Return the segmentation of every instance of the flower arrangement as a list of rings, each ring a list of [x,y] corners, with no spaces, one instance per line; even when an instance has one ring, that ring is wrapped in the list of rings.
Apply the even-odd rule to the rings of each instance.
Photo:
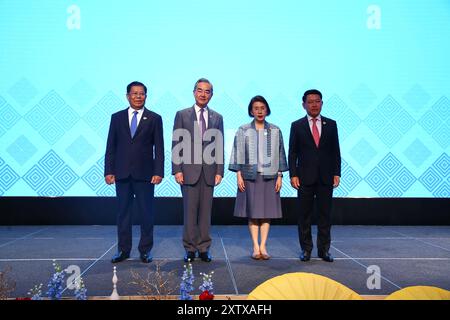
[[[166,262],[155,262],[155,272],[149,272],[146,278],[142,277],[138,272],[131,270],[131,274],[133,281],[129,283],[140,287],[140,291],[138,291],[138,294],[143,296],[148,299],[153,300],[161,300],[169,298],[178,287],[176,278],[175,271],[166,272],[162,271],[162,267]]]
[[[87,291],[83,279],[80,277],[78,285],[76,286],[74,294],[76,299],[79,300],[87,300],[87,294],[86,296]]]
[[[194,283],[194,276],[191,262],[187,264],[189,265],[184,265],[184,271],[182,276],[182,280],[180,286],[180,299],[183,300],[193,300],[193,298],[190,294],[194,289],[193,285]]]
[[[15,282],[10,280],[7,274],[11,271],[11,267],[7,267],[4,271],[0,271],[0,300],[4,300],[8,299],[9,294],[15,291]]]
[[[191,293],[194,289],[194,275],[192,265],[190,262],[188,265],[184,265],[184,271],[182,276],[182,280],[180,286],[180,300],[193,300]],[[214,289],[213,285],[212,278],[214,271],[208,273],[200,273],[203,281],[199,288],[201,292],[199,296],[199,300],[214,300]]]
[[[49,281],[47,286],[48,290],[46,294],[50,299],[55,300],[60,300],[62,296],[64,279],[65,275],[64,272],[59,264],[58,265],[54,259],[53,261],[53,265],[55,272]]]
[[[42,288],[43,284],[42,283],[38,285],[35,285],[28,293],[29,296],[31,296],[30,300],[42,300]]]
[[[204,273],[200,273],[200,274],[203,278],[203,282],[201,286],[199,288],[202,292],[199,297],[199,300],[213,300],[214,298],[214,294],[213,290],[214,290],[213,286],[212,277],[214,273],[214,271],[213,271],[208,274]]]

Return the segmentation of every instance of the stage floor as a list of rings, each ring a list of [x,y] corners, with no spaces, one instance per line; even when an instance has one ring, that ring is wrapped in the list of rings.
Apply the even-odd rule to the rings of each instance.
[[[300,251],[296,226],[272,226],[267,248],[272,257],[269,261],[256,261],[249,258],[252,247],[247,226],[212,226],[213,240],[211,250],[214,259],[209,264],[196,259],[193,265],[195,277],[195,294],[200,294],[201,274],[214,271],[213,280],[215,293],[219,295],[246,295],[264,281],[278,275],[293,272],[308,272],[324,275],[345,285],[362,295],[387,295],[404,287],[416,285],[436,286],[450,291],[450,226],[333,226],[332,231],[332,246],[330,252],[335,258],[334,263],[327,263],[318,258],[315,249],[311,261],[305,263],[297,259]],[[50,277],[53,273],[52,260],[56,260],[63,268],[73,265],[79,266],[88,291],[88,296],[106,296],[112,293],[113,264],[109,261],[116,250],[116,226],[0,226],[0,271],[7,270],[7,276],[15,281],[15,290],[11,297],[24,297],[35,284],[43,283],[43,294]],[[139,227],[134,226],[132,259],[117,264],[118,291],[121,296],[136,296],[144,288],[133,283],[132,271],[143,279],[153,276],[158,264],[164,277],[170,278],[174,288],[172,294],[179,294],[175,287],[179,285],[185,263],[182,259],[184,254],[181,240],[182,226],[155,226],[154,262],[147,264],[141,263],[136,247],[139,239]],[[373,272],[367,273],[368,266],[378,266],[381,274],[381,288],[369,289],[367,283]],[[66,289],[63,296],[73,295],[73,291]],[[316,230],[314,225],[313,232],[314,239]]]

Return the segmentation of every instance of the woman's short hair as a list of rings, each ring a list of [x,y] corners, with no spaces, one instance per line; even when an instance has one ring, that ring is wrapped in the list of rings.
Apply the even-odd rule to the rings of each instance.
[[[271,111],[268,103],[264,97],[260,95],[256,95],[258,96],[255,96],[251,99],[249,104],[248,107],[248,113],[250,117],[254,117],[251,112],[252,111],[252,107],[255,102],[259,102],[263,103],[266,107],[267,111],[267,116],[270,115]]]

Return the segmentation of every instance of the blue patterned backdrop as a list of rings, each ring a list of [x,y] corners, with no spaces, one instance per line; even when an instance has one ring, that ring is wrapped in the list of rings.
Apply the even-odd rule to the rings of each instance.
[[[166,150],[165,179],[156,189],[157,196],[180,196],[180,190],[170,173],[170,151],[171,129],[176,111],[193,103],[192,86],[199,77],[208,77],[215,86],[210,106],[224,116],[227,162],[235,129],[249,120],[246,107],[252,95],[263,94],[269,102],[273,114],[267,120],[281,127],[287,148],[290,123],[305,114],[301,106],[301,96],[304,90],[314,87],[324,92],[323,115],[335,119],[338,124],[343,162],[341,186],[334,193],[341,197],[450,197],[450,91],[449,74],[450,5],[447,1],[385,2],[347,1],[345,5],[323,0],[307,4],[295,1],[249,1],[243,4],[238,1],[212,3],[173,1],[156,5],[146,1],[112,3],[105,1],[0,1],[0,196],[113,196],[115,187],[105,185],[103,177],[103,158],[111,113],[126,108],[125,87],[134,79],[146,83],[150,91],[146,106],[163,116]],[[236,180],[233,173],[226,172],[223,182],[215,191],[216,196],[236,196]],[[282,196],[296,196],[285,174]]]

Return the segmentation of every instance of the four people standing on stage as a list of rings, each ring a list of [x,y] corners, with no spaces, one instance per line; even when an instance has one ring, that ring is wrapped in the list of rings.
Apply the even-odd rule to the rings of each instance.
[[[231,158],[229,166],[229,170],[236,172],[238,187],[234,211],[234,216],[248,218],[248,224],[253,244],[253,251],[250,257],[256,260],[267,260],[271,257],[268,253],[266,244],[269,232],[271,219],[282,218],[280,192],[282,185],[282,172],[288,170],[282,134],[279,128],[265,120],[271,112],[269,105],[264,97],[256,96],[251,99],[248,108],[249,116],[255,118],[252,122],[244,125],[239,128],[235,136]],[[259,243],[259,233],[262,239]]]
[[[311,231],[311,221],[315,203],[318,211],[317,249],[319,257],[328,262],[333,262],[333,258],[329,252],[331,241],[331,213],[333,189],[339,185],[341,173],[341,160],[337,126],[334,120],[321,116],[323,102],[321,92],[313,89],[305,92],[303,96],[303,108],[308,112],[306,116],[292,123],[290,132],[288,162],[292,187],[298,190],[298,195],[300,206],[299,210],[298,231],[301,249],[300,260],[305,261],[310,260],[313,247]]]
[[[162,117],[156,113],[145,108],[145,104],[147,96],[147,87],[141,82],[132,82],[127,87],[127,97],[130,106],[126,109],[112,115],[107,142],[105,157],[105,180],[107,184],[116,184],[116,193],[118,201],[117,229],[118,239],[118,251],[112,259],[113,264],[129,258],[132,247],[132,215],[131,211],[133,200],[136,201],[141,224],[141,236],[138,248],[140,254],[140,258],[145,264],[152,261],[151,251],[153,244],[154,210],[153,206],[154,186],[162,181],[164,174],[164,149]]]
[[[299,206],[298,232],[301,249],[300,260],[310,261],[312,248],[311,221],[315,204],[318,211],[317,256],[330,263],[333,259],[329,252],[331,241],[331,210],[333,189],[339,185],[341,172],[341,159],[336,121],[321,116],[323,102],[320,91],[313,89],[305,92],[302,99],[307,115],[291,124],[287,165],[281,129],[265,120],[271,112],[268,102],[261,96],[252,97],[248,107],[248,113],[254,120],[238,129],[234,141],[229,170],[236,172],[238,187],[234,211],[235,216],[248,218],[248,224],[253,244],[252,258],[258,260],[268,260],[267,242],[271,219],[282,218],[280,194],[283,172],[289,170],[292,187],[298,190]],[[117,227],[118,237],[118,251],[112,259],[113,264],[129,258],[132,245],[132,225],[131,204],[136,200],[141,223],[141,236],[138,248],[141,260],[146,263],[152,261],[154,215],[153,208],[154,187],[161,182],[164,175],[164,151],[162,116],[145,108],[147,89],[141,82],[132,82],[127,87],[128,108],[112,115],[105,154],[105,180],[107,184],[115,184],[118,203]],[[224,137],[222,116],[207,106],[213,95],[213,86],[209,80],[202,78],[195,83],[193,92],[195,103],[192,107],[178,111],[174,120],[172,144],[172,172],[182,191],[184,222],[183,232],[184,262],[193,261],[197,254],[202,261],[210,262],[212,258],[210,253],[211,239],[210,233],[212,204],[214,187],[221,183],[224,173]]]

